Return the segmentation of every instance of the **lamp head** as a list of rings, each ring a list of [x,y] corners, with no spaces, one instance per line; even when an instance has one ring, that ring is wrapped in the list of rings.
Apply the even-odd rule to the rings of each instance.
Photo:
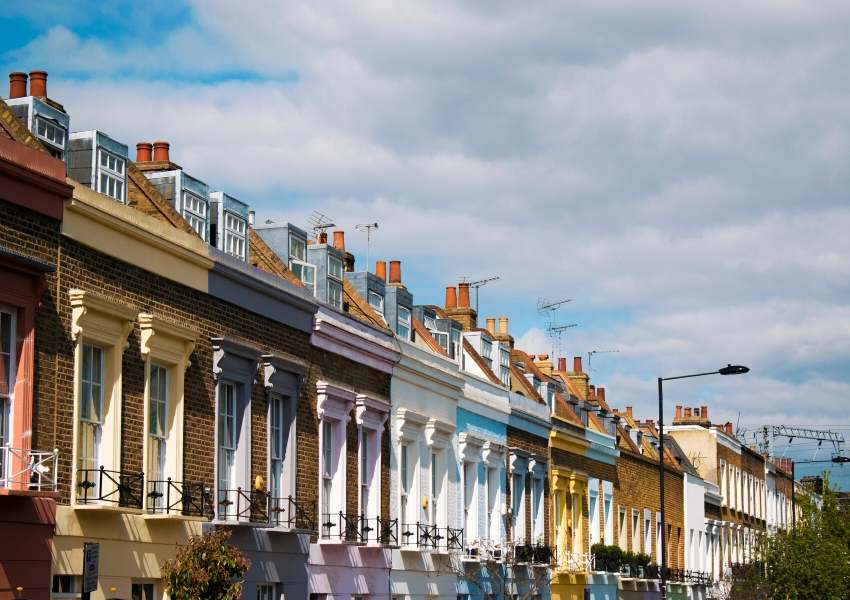
[[[740,365],[734,365],[728,364],[727,366],[719,369],[718,373],[722,375],[731,375],[744,374],[749,372],[750,370],[748,367]]]

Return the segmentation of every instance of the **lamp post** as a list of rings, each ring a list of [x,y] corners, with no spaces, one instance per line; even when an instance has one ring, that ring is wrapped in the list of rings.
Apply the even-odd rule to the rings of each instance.
[[[664,439],[663,382],[673,380],[713,375],[734,375],[748,373],[750,368],[743,366],[730,364],[715,371],[672,377],[658,378],[659,428],[659,459],[658,463],[660,486],[661,540],[661,563],[660,567],[661,583],[661,600],[667,600],[667,572],[666,526],[665,503],[665,494],[664,445]]]

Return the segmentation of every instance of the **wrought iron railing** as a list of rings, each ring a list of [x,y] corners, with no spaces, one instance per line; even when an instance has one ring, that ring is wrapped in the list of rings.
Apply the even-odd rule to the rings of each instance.
[[[570,573],[585,573],[591,571],[591,556],[589,553],[571,552],[565,552],[558,555],[556,563],[559,570]]]
[[[311,532],[317,532],[315,510],[315,503],[297,501],[291,496],[279,498],[273,497],[269,498],[270,505],[269,510],[270,525],[274,527],[283,527]]]
[[[107,470],[102,466],[98,469],[78,469],[77,502],[81,504],[111,504],[126,508],[142,509],[143,505],[144,485],[144,474]]]
[[[371,518],[361,517],[361,541],[370,544],[377,544],[385,546],[399,546],[398,523],[398,519],[384,519],[380,517]]]
[[[341,511],[337,513],[323,513],[320,531],[322,539],[333,540],[338,540],[348,543],[365,543],[361,522],[362,516],[355,514],[349,514]]]
[[[261,490],[246,490],[239,487],[233,490],[218,490],[216,516],[219,521],[230,521],[260,524],[270,524],[269,512],[270,500],[269,493]]]
[[[460,552],[464,550],[464,534],[462,528],[442,527],[425,523],[416,523],[414,524],[402,524],[399,540],[402,547],[451,552]]]
[[[58,448],[50,452],[16,448],[7,445],[0,447],[0,488],[13,488],[34,491],[41,491],[50,492],[57,491],[58,461]]]
[[[156,480],[148,481],[148,489],[146,506],[150,514],[178,515],[201,517],[212,517],[213,511],[210,489],[201,482],[179,482],[169,478],[165,480]]]

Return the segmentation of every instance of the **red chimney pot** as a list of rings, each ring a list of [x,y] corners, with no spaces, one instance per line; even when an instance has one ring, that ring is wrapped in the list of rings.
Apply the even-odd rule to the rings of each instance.
[[[684,408],[680,405],[676,405],[675,408],[674,424],[682,420],[682,408]]]
[[[317,240],[319,244],[327,244],[327,232],[325,231],[321,231],[318,236]]]
[[[579,373],[583,372],[582,367],[582,359],[580,356],[576,356],[573,360],[573,371],[577,373]]]
[[[136,163],[149,162],[152,160],[152,143],[148,142],[140,142],[136,144],[137,153],[136,156]]]
[[[603,387],[597,387],[597,397],[600,401],[605,402],[605,388]]]
[[[38,70],[29,72],[30,84],[30,96],[47,97],[47,82],[48,72],[41,70]]]
[[[463,308],[467,308],[470,306],[469,287],[469,282],[461,282],[458,286],[458,306]]]
[[[169,143],[165,141],[156,141],[152,143],[153,147],[153,161],[163,161],[167,162],[170,161],[169,151],[170,147]]]
[[[401,283],[401,262],[398,260],[391,260],[389,265],[390,269],[389,276],[389,283]]]
[[[9,74],[10,83],[9,92],[9,99],[19,98],[27,96],[27,85],[28,75],[23,72],[13,72]]]
[[[689,420],[692,416],[692,409],[689,407],[685,407],[684,410],[684,418]]]
[[[376,261],[375,269],[375,273],[377,277],[378,277],[382,280],[386,281],[386,261]]]
[[[345,246],[344,231],[341,230],[333,232],[333,247],[343,252],[345,251]]]
[[[445,294],[445,308],[455,308],[457,305],[457,289],[453,286],[447,286]]]
[[[564,372],[567,370],[566,363],[566,357],[559,357],[558,362],[558,371]]]
[[[702,405],[700,408],[700,417],[704,420],[708,419],[708,409],[707,405]]]

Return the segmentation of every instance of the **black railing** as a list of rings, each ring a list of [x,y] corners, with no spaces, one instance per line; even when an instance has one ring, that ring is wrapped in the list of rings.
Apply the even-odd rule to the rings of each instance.
[[[78,469],[79,480],[78,485],[77,502],[84,504],[105,503],[112,504],[125,508],[143,509],[144,474],[107,470],[102,466],[98,469]]]
[[[158,480],[148,481],[147,506],[148,512],[152,514],[177,514],[185,516],[210,517],[213,513],[212,500],[209,488],[200,482],[177,482],[168,477],[167,481]]]
[[[246,490],[240,487],[233,490],[218,490],[217,509],[217,520],[226,521],[247,522],[261,524],[270,524],[269,513],[270,498],[267,492],[259,490]]]
[[[361,521],[364,519],[359,515],[340,512],[336,513],[325,513],[322,515],[321,534],[322,539],[334,539],[349,543],[365,543],[363,536],[363,531]]]
[[[371,518],[361,517],[360,522],[361,541],[365,543],[376,544],[387,546],[398,546],[398,519],[384,519],[380,517]]]
[[[463,528],[440,527],[425,523],[416,523],[414,524],[403,524],[400,536],[400,542],[403,547],[411,547],[429,550],[462,551],[464,547]]]
[[[269,512],[270,524],[274,527],[283,527],[310,532],[316,532],[315,503],[297,501],[291,496],[281,498],[269,497]]]

